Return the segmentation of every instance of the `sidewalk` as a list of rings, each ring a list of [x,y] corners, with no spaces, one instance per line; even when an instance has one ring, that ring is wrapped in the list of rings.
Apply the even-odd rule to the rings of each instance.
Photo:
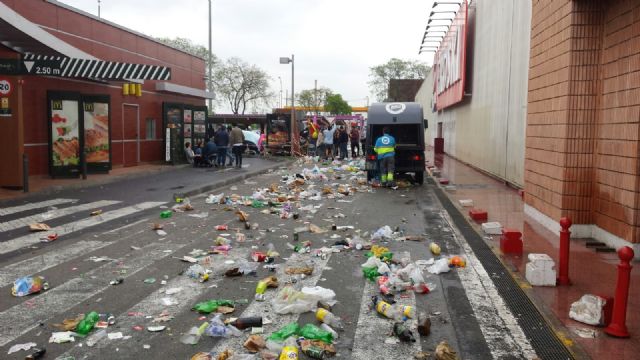
[[[85,181],[81,177],[73,178],[60,178],[54,179],[47,175],[31,175],[29,178],[29,193],[25,193],[21,190],[16,190],[0,188],[0,200],[16,199],[36,193],[56,190],[60,190],[64,188],[77,188],[102,184],[120,180],[130,177],[156,174],[188,166],[184,165],[146,164],[130,167],[117,167],[113,169],[107,174],[88,174]]]
[[[475,207],[487,210],[489,221],[498,221],[505,227],[516,228],[523,233],[524,253],[522,257],[508,256],[500,254],[499,236],[484,236],[485,240],[502,260],[533,301],[552,324],[564,326],[557,335],[566,342],[574,342],[591,357],[595,359],[635,359],[640,351],[640,305],[640,263],[636,262],[631,264],[637,269],[632,269],[626,324],[631,335],[630,339],[618,339],[605,334],[601,328],[590,326],[573,320],[568,317],[570,305],[585,294],[592,294],[614,296],[619,259],[616,253],[599,253],[585,246],[586,239],[572,239],[571,244],[569,276],[573,284],[569,286],[553,287],[530,287],[525,278],[525,267],[529,253],[545,253],[555,259],[557,269],[559,234],[553,233],[522,212],[524,203],[517,190],[463,163],[445,155],[435,155],[431,148],[427,153],[427,165],[434,165],[442,171],[440,177],[450,179],[450,185],[456,185],[456,192],[445,192],[465,216],[470,208],[462,208],[459,204],[459,199],[472,199]],[[594,331],[595,338],[585,337],[585,329]],[[482,233],[481,227],[469,218],[476,230]]]

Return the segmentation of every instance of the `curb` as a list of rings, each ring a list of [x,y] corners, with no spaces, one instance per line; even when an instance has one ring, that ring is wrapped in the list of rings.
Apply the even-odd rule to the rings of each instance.
[[[254,170],[243,174],[239,174],[217,182],[207,185],[189,190],[184,192],[184,195],[187,197],[193,196],[213,190],[241,181],[245,180],[249,178],[267,173],[277,168],[289,166],[291,164],[296,160],[285,160],[283,161],[278,161],[272,165],[271,165],[259,170]]]

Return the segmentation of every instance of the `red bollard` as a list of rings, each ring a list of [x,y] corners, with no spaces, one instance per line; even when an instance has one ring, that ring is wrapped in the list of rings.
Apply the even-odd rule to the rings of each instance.
[[[632,248],[625,246],[618,250],[618,255],[621,261],[618,265],[618,275],[614,300],[612,319],[610,325],[604,329],[604,332],[612,336],[619,337],[629,337],[630,335],[625,324],[626,320],[626,314],[630,280],[630,274],[632,267],[630,263],[634,256],[634,252]]]
[[[557,280],[557,285],[570,285],[571,283],[569,279],[569,263],[570,241],[570,233],[569,229],[572,224],[571,220],[567,217],[562,217],[560,220],[561,231],[560,232],[559,263],[559,268],[558,266],[559,274]]]

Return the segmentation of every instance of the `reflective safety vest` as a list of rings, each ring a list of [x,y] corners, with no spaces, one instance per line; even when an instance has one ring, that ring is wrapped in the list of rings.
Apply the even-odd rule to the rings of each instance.
[[[378,159],[382,159],[387,157],[391,157],[395,155],[395,147],[396,143],[394,137],[390,135],[386,134],[377,139],[375,145],[374,150],[377,155]]]

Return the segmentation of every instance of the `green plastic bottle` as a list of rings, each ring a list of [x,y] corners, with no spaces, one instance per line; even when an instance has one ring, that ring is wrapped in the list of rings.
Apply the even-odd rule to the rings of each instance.
[[[219,306],[225,306],[234,307],[234,302],[230,300],[207,300],[209,301],[202,302],[195,305],[192,309],[201,313],[210,313],[216,311]]]
[[[324,342],[328,344],[331,344],[333,340],[333,336],[331,333],[321,329],[313,324],[309,323],[300,329],[299,335],[309,340],[319,340]]]
[[[370,280],[371,281],[375,281],[376,278],[381,275],[378,272],[376,267],[363,267],[362,270],[364,277]]]
[[[99,320],[99,315],[96,311],[92,311],[84,316],[84,318],[80,321],[76,327],[75,332],[81,335],[86,335],[93,329],[95,325]]]
[[[160,213],[160,217],[163,218],[170,218],[172,215],[172,211],[170,210],[165,210]]]
[[[279,330],[271,334],[267,339],[280,343],[284,342],[288,337],[298,334],[300,330],[300,326],[297,322],[293,322],[286,325]]]

